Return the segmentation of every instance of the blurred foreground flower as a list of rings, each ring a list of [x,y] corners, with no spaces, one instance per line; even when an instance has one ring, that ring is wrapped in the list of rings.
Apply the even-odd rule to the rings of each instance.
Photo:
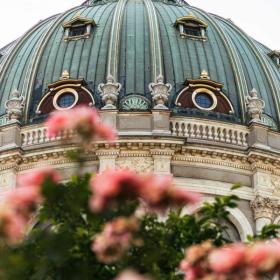
[[[126,271],[125,271],[119,276],[114,280],[151,280],[151,279],[140,275],[133,271],[128,270]]]
[[[164,212],[170,207],[181,207],[197,203],[201,200],[201,195],[185,191],[174,188],[171,176],[159,176],[157,175],[141,176],[131,171],[125,170],[108,170],[96,176],[91,181],[91,187],[93,194],[90,200],[90,208],[95,212],[99,212],[104,210],[108,207],[116,205],[117,202],[128,200],[134,200],[141,198],[149,209]]]
[[[96,109],[84,106],[78,106],[75,108],[70,110],[64,111],[56,111],[52,113],[46,122],[47,129],[47,133],[49,137],[56,137],[61,131],[66,130],[75,130],[79,136],[82,140],[88,142],[94,139],[96,140],[101,139],[111,142],[116,139],[116,135],[114,131],[108,126],[101,122],[98,113]]]
[[[220,248],[215,248],[212,244],[208,242],[190,247],[186,252],[185,258],[181,263],[180,268],[185,274],[185,280],[202,280],[206,279],[237,280],[241,279],[248,280],[252,280],[263,279],[264,275],[279,273],[280,271],[280,241],[272,241],[260,242],[248,245],[239,243],[227,245]]]
[[[95,253],[98,260],[102,262],[107,264],[118,261],[125,254],[132,244],[138,243],[138,241],[134,239],[133,235],[138,231],[139,225],[137,219],[133,217],[129,218],[124,218],[120,217],[105,225],[103,232],[97,235],[94,240],[92,245],[92,249]]]
[[[13,243],[19,242],[22,238],[26,230],[27,225],[33,213],[37,210],[38,204],[42,202],[41,185],[47,180],[51,181],[54,183],[58,183],[60,179],[59,175],[56,171],[49,167],[39,169],[33,171],[19,176],[17,182],[17,187],[8,192],[3,199],[2,205],[0,207],[0,233],[8,242]]]

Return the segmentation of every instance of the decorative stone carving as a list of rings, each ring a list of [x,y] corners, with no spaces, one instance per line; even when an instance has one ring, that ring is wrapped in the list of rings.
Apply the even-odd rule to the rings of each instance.
[[[272,219],[273,217],[274,210],[277,208],[277,202],[267,197],[263,197],[259,195],[256,195],[255,199],[252,201],[250,205],[254,212],[255,219],[266,218]]]
[[[25,98],[22,96],[20,94],[18,90],[16,90],[11,94],[11,98],[5,103],[6,112],[10,121],[19,121],[21,118],[23,114],[23,110],[25,105]]]
[[[62,73],[62,75],[60,79],[61,80],[69,80],[70,79],[70,75],[68,71],[66,70],[65,69]]]
[[[250,93],[246,98],[247,111],[250,118],[251,119],[250,122],[261,122],[261,119],[264,107],[265,107],[265,102],[261,99],[258,96],[256,89],[253,89]]]
[[[210,77],[207,71],[205,70],[204,70],[201,72],[200,79],[203,79],[210,80]]]
[[[276,195],[280,195],[280,177],[278,176],[272,176],[271,178],[273,189],[274,187],[274,194]]]
[[[100,173],[106,170],[107,169],[115,169],[116,165],[116,160],[119,154],[119,150],[113,149],[110,149],[106,150],[98,150],[96,153],[99,159],[99,171]]]
[[[105,104],[105,106],[101,109],[104,110],[109,110],[116,109],[116,105],[118,98],[118,96],[122,87],[120,83],[117,83],[112,75],[108,75],[106,84],[99,84],[98,89],[102,98],[102,100]]]
[[[149,88],[151,92],[152,97],[155,104],[154,109],[161,110],[168,110],[168,107],[165,106],[165,104],[168,100],[168,98],[172,89],[172,85],[168,83],[166,84],[164,84],[164,80],[162,75],[161,75],[157,77],[157,79],[156,83],[151,83],[149,84]]]
[[[141,174],[146,173],[150,173],[154,171],[152,158],[148,157],[129,157],[131,158],[124,157],[120,157],[117,161],[117,167],[123,169],[129,169]]]
[[[133,94],[126,97],[121,100],[121,109],[127,111],[145,111],[149,109],[150,107],[150,103],[148,99],[140,95]]]

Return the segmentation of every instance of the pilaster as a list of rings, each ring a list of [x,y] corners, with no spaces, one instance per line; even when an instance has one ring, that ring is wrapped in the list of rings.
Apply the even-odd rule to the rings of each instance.
[[[96,153],[97,158],[98,156],[99,162],[99,174],[107,169],[115,169],[116,167],[116,160],[119,154],[119,150],[115,149],[108,149],[104,150],[98,150]]]
[[[153,156],[154,166],[154,173],[156,174],[163,175],[167,175],[171,174],[171,161],[173,154],[174,156],[174,151],[170,149],[152,149],[151,152],[152,158]]]
[[[116,110],[102,110],[101,112],[100,110],[100,115],[102,122],[108,125],[114,129],[117,130],[117,117],[118,111]]]
[[[8,150],[16,148],[19,148],[21,145],[21,135],[20,130],[21,132],[20,124],[17,122],[13,122],[13,123],[3,126],[0,131],[0,151]]]
[[[159,134],[160,135],[171,135],[170,124],[170,111],[158,110],[154,110],[152,111],[153,121],[153,127],[152,134],[155,135]]]
[[[268,135],[269,127],[265,125],[258,123],[251,123],[250,128],[249,126],[250,132],[248,139],[249,145],[249,146],[253,148],[259,148],[268,150],[270,149],[268,141]]]

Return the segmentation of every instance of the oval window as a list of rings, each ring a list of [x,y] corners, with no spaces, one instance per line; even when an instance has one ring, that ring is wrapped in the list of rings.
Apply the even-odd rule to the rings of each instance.
[[[65,93],[60,96],[59,97],[57,101],[57,105],[61,108],[66,108],[70,107],[74,104],[75,100],[75,96],[73,94],[69,93]]]
[[[202,107],[203,108],[207,109],[211,108],[214,102],[212,98],[209,94],[203,92],[196,94],[195,100],[198,106]]]

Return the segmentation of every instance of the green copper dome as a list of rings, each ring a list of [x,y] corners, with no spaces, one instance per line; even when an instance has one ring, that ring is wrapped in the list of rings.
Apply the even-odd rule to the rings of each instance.
[[[16,41],[0,50],[0,96],[1,100],[0,115],[5,114],[5,103],[15,88],[26,98],[25,122],[32,122],[36,117],[36,108],[45,94],[49,91],[48,85],[60,80],[63,71],[67,70],[71,78],[84,80],[95,101],[95,106],[102,108],[102,103],[98,89],[98,85],[106,82],[106,78],[110,73],[122,86],[118,102],[131,95],[142,96],[151,103],[149,84],[156,81],[157,75],[163,75],[165,83],[172,84],[172,89],[168,104],[174,114],[187,114],[188,110],[177,107],[175,103],[176,97],[186,86],[185,81],[199,78],[203,70],[207,71],[211,80],[223,85],[222,91],[234,107],[234,115],[231,120],[243,123],[247,123],[246,104],[246,96],[254,87],[258,92],[258,96],[266,102],[264,113],[269,116],[279,125],[280,115],[280,72],[276,62],[269,56],[270,50],[250,37],[230,21],[184,3],[177,3],[173,1],[147,0],[121,0],[117,1],[89,1],[80,6],[42,21],[32,28]],[[196,18],[205,24],[205,39],[198,39],[181,36],[178,23],[185,16]],[[65,28],[75,18],[86,19],[92,26],[90,36],[73,40],[65,40]],[[204,113],[202,117],[218,117],[218,115]]]

